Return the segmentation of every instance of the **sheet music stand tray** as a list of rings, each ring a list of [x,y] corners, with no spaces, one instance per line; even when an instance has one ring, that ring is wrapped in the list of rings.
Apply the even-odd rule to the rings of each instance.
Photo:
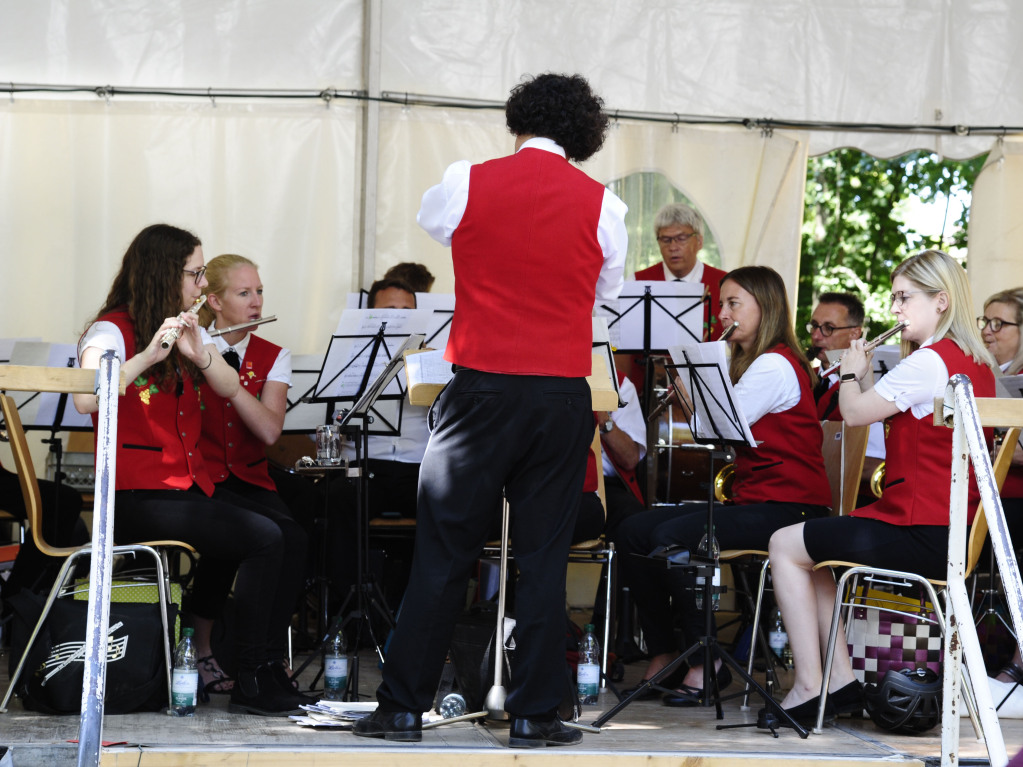
[[[751,445],[752,434],[734,398],[727,372],[718,361],[704,361],[699,355],[694,361],[686,347],[671,350],[675,358],[682,357],[681,364],[666,364],[670,383],[675,391],[696,442],[708,446],[711,457],[709,472],[707,512],[707,529],[713,536],[714,488],[714,458],[723,456],[727,446]],[[714,635],[713,600],[713,574],[720,564],[716,561],[690,556],[684,548],[659,552],[667,567],[690,567],[703,577],[704,636],[632,693],[592,723],[594,727],[600,727],[650,688],[673,693],[657,683],[669,676],[691,656],[702,651],[704,672],[702,705],[706,707],[714,702],[717,720],[723,719],[721,700],[744,695],[745,691],[723,697],[718,687],[718,674],[714,662],[714,651],[754,692],[805,740],[809,732],[785,712],[777,701],[747,673],[745,668],[726,651]],[[678,378],[683,378],[692,397],[687,400],[678,384]],[[718,725],[718,729],[752,726],[756,723],[734,725]],[[712,342],[695,348],[715,346],[724,342]]]

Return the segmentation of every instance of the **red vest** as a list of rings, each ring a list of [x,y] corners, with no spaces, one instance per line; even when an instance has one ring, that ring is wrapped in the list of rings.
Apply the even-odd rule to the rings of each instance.
[[[471,166],[467,208],[452,238],[456,304],[444,359],[459,365],[493,373],[582,377],[591,373],[592,317],[596,283],[605,259],[596,235],[605,188],[558,155],[541,149],[524,148],[514,155]]]
[[[182,371],[182,379],[159,388],[154,380],[141,376],[127,384],[126,393],[118,402],[116,452],[116,490],[135,489],[156,489],[187,490],[195,483],[208,496],[212,495],[213,487],[200,450],[201,418],[199,387]],[[135,354],[134,324],[124,309],[100,317],[97,321],[109,321],[116,325],[123,336],[126,359],[131,359]],[[94,439],[98,438],[98,413],[92,413]]]
[[[269,476],[264,446],[242,421],[230,401],[217,395],[209,385],[204,383],[201,388],[203,405],[201,449],[212,479],[216,484],[225,481],[231,473],[243,481],[272,491],[277,488]],[[282,348],[251,334],[238,377],[243,388],[258,399],[267,377]]]
[[[704,263],[701,283],[707,288],[708,298],[704,308],[704,335],[706,340],[711,341],[718,340],[722,331],[721,324],[718,318],[720,298],[720,282],[726,276],[727,272]],[[663,263],[659,263],[633,274],[636,281],[665,281],[665,276]]]
[[[852,515],[872,518],[898,525],[949,525],[952,449],[952,428],[933,425],[931,414],[917,420],[909,409],[885,420],[886,471],[883,495],[877,502],[853,511]],[[995,391],[994,375],[989,367],[966,356],[953,340],[944,339],[926,348],[937,352],[947,367],[949,377],[959,373],[969,375],[976,397],[992,397]],[[973,519],[979,496],[971,464],[970,470],[969,521]],[[985,430],[987,440],[991,439],[990,430]]]
[[[626,469],[615,462],[613,456],[606,454],[616,472],[622,479],[624,483],[640,502],[644,502],[635,469]],[[598,481],[596,456],[592,450],[587,450],[587,464],[583,492],[596,492],[598,488]],[[617,371],[619,387],[626,376],[622,372]],[[637,401],[634,406],[640,407]],[[596,414],[594,418],[596,423]],[[599,470],[603,469],[602,465]]]
[[[800,401],[788,410],[778,413],[767,413],[751,426],[753,437],[762,444],[756,448],[738,447],[736,451],[734,489],[734,504],[743,505],[773,501],[831,506],[831,494],[822,456],[823,433],[817,417],[809,376],[789,348],[779,345],[769,351],[782,355],[795,371],[799,383]]]
[[[838,401],[841,382],[839,381],[832,385],[821,397],[817,402],[816,407],[819,420],[838,421],[844,420],[841,415]]]

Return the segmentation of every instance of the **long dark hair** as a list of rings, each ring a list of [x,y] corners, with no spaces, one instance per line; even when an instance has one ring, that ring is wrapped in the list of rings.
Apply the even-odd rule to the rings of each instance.
[[[123,256],[121,267],[101,308],[91,322],[121,307],[125,307],[134,324],[136,353],[147,346],[165,318],[178,315],[181,311],[183,270],[195,248],[201,245],[199,238],[190,232],[167,224],[156,224],[145,228],[134,238]],[[184,366],[194,378],[199,373],[188,359],[181,357],[175,348],[167,358],[148,370],[161,384],[177,378],[177,368]]]
[[[816,384],[817,378],[808,360],[800,348],[794,332],[791,313],[783,280],[776,271],[767,266],[743,266],[730,272],[721,280],[721,284],[728,280],[735,282],[754,297],[761,311],[761,321],[753,344],[747,349],[733,348],[729,372],[733,385],[739,380],[756,358],[780,344],[786,346],[793,354],[798,364],[807,372],[812,386]]]

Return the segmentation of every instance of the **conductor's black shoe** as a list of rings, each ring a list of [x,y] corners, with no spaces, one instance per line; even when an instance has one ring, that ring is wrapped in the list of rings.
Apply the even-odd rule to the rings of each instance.
[[[254,670],[240,671],[236,674],[236,682],[230,696],[229,711],[233,713],[252,714],[262,716],[287,716],[301,713],[299,706],[292,695],[280,689],[269,666],[263,665]]]
[[[358,736],[380,738],[387,740],[405,742],[418,742],[422,740],[422,714],[402,711],[382,711],[378,709],[366,717],[355,722],[353,726],[353,733]]]
[[[784,711],[803,728],[811,728],[816,726],[820,699],[819,695]],[[779,716],[775,711],[768,708],[763,708],[758,711],[757,727],[761,729],[775,729],[779,727],[791,727],[789,721]],[[825,705],[824,723],[831,723],[836,718],[830,695]]]
[[[512,719],[510,732],[509,745],[514,748],[538,748],[548,746],[560,746],[576,744],[582,741],[582,732],[576,729],[566,727],[558,717],[550,721],[542,721],[520,718]]]
[[[702,705],[705,690],[682,684],[675,694],[665,694],[662,700],[663,704],[670,707],[689,707]],[[717,671],[718,692],[722,692],[732,683],[732,675],[730,669],[724,665]]]
[[[863,686],[857,679],[828,695],[828,706],[833,707],[836,714],[845,714],[862,715],[865,705]]]

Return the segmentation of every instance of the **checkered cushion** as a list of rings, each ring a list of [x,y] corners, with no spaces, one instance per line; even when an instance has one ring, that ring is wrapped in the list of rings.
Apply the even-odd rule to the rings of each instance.
[[[850,656],[855,676],[863,683],[878,683],[888,669],[917,668],[928,668],[939,674],[943,650],[940,628],[935,624],[889,611],[856,607],[848,631]]]

